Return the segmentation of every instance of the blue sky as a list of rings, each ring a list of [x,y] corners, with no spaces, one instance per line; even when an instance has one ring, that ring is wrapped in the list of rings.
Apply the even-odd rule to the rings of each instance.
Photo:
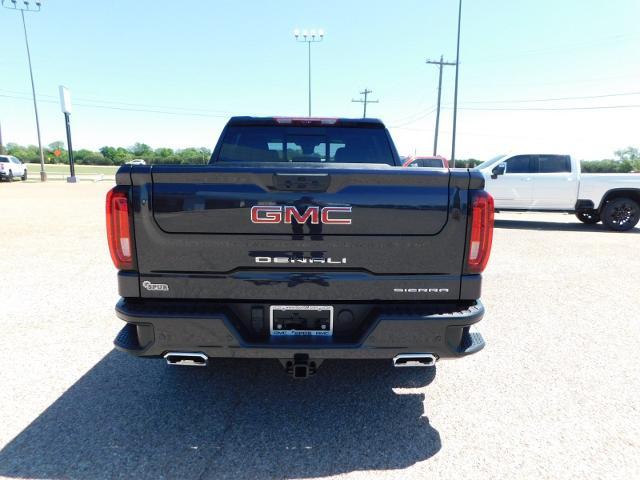
[[[45,143],[66,138],[57,98],[58,84],[69,86],[74,106],[72,121],[74,147],[96,148],[105,145],[130,145],[139,140],[155,147],[212,146],[229,115],[307,115],[307,46],[294,42],[293,28],[325,28],[325,40],[312,46],[314,116],[360,116],[362,105],[350,102],[366,86],[381,103],[370,105],[368,115],[381,118],[390,128],[401,154],[432,152],[438,68],[425,64],[426,58],[455,60],[456,0],[389,1],[192,1],[44,1],[43,11],[26,15]],[[584,1],[466,0],[463,5],[457,158],[484,158],[512,150],[557,151],[586,159],[611,157],[615,149],[640,144],[638,121],[640,108],[592,109],[596,107],[640,105],[640,3],[636,0]],[[2,37],[0,44],[0,121],[5,142],[37,143],[20,13],[2,8],[0,14]],[[439,153],[449,157],[454,67],[445,68]]]

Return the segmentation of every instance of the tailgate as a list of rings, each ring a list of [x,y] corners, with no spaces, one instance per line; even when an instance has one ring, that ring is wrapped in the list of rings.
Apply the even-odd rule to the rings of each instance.
[[[169,291],[140,289],[143,297],[266,300],[395,300],[459,298],[461,274],[466,238],[468,171],[407,169],[392,167],[271,167],[263,165],[259,167],[186,167],[160,166],[132,168],[135,240],[140,279],[169,285]]]
[[[352,170],[343,169],[320,173],[315,170],[308,172],[273,172],[268,169],[246,172],[221,168],[189,174],[175,169],[158,171],[156,166],[152,172],[153,215],[158,226],[166,233],[193,233],[213,235],[290,235],[300,233],[331,235],[435,235],[447,224],[449,195],[449,174],[447,170],[418,174],[404,169]]]

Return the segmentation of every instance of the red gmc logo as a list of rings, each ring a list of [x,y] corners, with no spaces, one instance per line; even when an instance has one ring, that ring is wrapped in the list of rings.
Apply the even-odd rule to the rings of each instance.
[[[332,224],[351,225],[352,219],[336,216],[345,213],[351,213],[353,207],[325,207],[313,206],[307,207],[304,213],[300,213],[296,206],[255,206],[251,208],[251,220],[253,223],[266,224],[276,224],[281,223],[290,224],[294,223],[303,224],[307,223],[316,224]]]

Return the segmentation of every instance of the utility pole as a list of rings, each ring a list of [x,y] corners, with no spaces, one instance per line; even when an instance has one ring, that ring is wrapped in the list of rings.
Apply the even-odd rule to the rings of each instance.
[[[2,134],[1,123],[0,126],[0,154],[4,154],[4,146],[2,138]]]
[[[372,91],[365,88],[363,92],[358,92],[362,95],[364,95],[364,99],[353,99],[350,101],[357,103],[363,103],[364,110],[363,113],[363,118],[366,118],[367,106],[368,103],[379,103],[379,100],[368,100],[368,94],[372,93]]]
[[[452,147],[451,160],[452,168],[455,168],[455,153],[456,137],[457,115],[458,91],[459,64],[460,52],[460,41],[461,19],[462,0],[459,0],[458,18],[457,39],[457,44],[455,68],[455,78],[454,101],[453,121],[452,138]]]
[[[320,42],[323,40],[325,33],[323,29],[316,30],[312,29],[309,31],[305,29],[301,32],[297,27],[294,31],[294,36],[296,41],[308,43],[308,116],[311,117],[311,43]]]
[[[26,25],[24,14],[25,11],[34,12],[39,12],[41,8],[42,2],[37,0],[31,3],[29,0],[24,0],[18,4],[17,0],[2,0],[1,3],[6,8],[16,10],[20,10],[21,14],[26,46],[31,84],[36,123],[38,141],[40,156],[40,163],[41,169],[40,173],[41,181],[46,181],[47,177],[44,167],[44,156],[41,139],[39,119],[36,99],[36,95],[28,40]],[[30,6],[33,3],[35,7]]]
[[[437,108],[435,130],[434,136],[434,140],[433,155],[437,155],[437,150],[439,129],[439,125],[441,105],[441,94],[442,84],[443,70],[443,66],[453,66],[457,64],[450,62],[444,62],[442,54],[439,61],[434,61],[427,59],[425,63],[430,64],[439,65],[439,80],[438,87]]]

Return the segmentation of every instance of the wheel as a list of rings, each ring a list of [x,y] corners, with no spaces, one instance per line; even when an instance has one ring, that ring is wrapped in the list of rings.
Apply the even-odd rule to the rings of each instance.
[[[601,219],[599,214],[596,211],[590,210],[588,211],[584,211],[576,212],[576,217],[582,222],[586,224],[594,224],[598,223]]]
[[[14,178],[12,170],[11,172],[10,170],[7,178],[8,182],[12,182]]]
[[[22,181],[26,181],[27,179],[28,174],[26,169],[25,169],[23,174],[21,178]]]
[[[619,231],[626,231],[631,229],[637,224],[640,219],[640,206],[635,201],[628,198],[617,198],[608,202],[603,209],[601,215],[603,224],[612,230]]]

